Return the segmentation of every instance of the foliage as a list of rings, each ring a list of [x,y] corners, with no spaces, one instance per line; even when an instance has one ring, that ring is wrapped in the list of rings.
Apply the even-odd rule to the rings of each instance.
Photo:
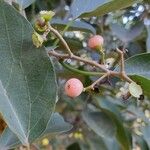
[[[149,134],[150,130],[150,74],[150,11],[149,13],[150,4],[148,0],[85,0],[53,0],[49,1],[33,0],[0,0],[0,122],[0,150],[4,150],[20,148],[24,148],[28,150],[37,149],[51,149],[58,150],[62,149],[75,150],[127,150],[136,149],[146,150],[150,149],[150,138]],[[72,78],[77,78],[83,83],[84,87],[82,94],[78,97],[72,96],[72,98],[66,95],[64,87],[66,80]],[[101,40],[105,42],[93,48],[88,46],[88,41],[94,35],[101,35]],[[75,83],[72,89],[74,91]]]

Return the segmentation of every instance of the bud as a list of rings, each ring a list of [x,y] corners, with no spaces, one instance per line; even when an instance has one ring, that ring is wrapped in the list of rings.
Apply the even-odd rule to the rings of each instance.
[[[46,138],[45,137],[42,141],[42,144],[43,146],[47,146],[49,144],[49,140]]]
[[[105,61],[105,65],[107,69],[111,69],[109,68],[113,67],[114,62],[115,64],[115,59],[111,57],[112,58],[107,58]]]
[[[44,41],[41,35],[40,35],[36,32],[35,31],[32,35],[32,39],[33,43],[37,48],[41,47]]]
[[[43,18],[38,18],[35,23],[35,29],[40,32],[43,32],[47,30],[47,24]]]
[[[45,21],[49,22],[47,21],[50,21],[55,14],[53,11],[41,11],[40,13],[40,17],[42,17]]]

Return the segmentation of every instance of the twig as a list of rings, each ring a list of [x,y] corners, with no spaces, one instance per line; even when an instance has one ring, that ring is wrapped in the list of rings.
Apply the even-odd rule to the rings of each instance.
[[[61,34],[63,37],[63,34],[67,31],[69,27],[73,24],[74,20],[73,20],[69,21],[69,22],[64,29]],[[54,47],[57,46],[58,42],[59,44],[59,39],[57,39],[54,43],[53,47],[54,45]]]
[[[47,37],[50,31],[49,27],[44,33],[43,35],[43,39],[46,41],[47,41]]]
[[[125,63],[124,56],[124,52],[117,48],[116,51],[119,53],[120,57],[120,78],[121,78],[129,82],[130,83],[134,81],[128,77],[125,72],[125,66],[124,61]]]
[[[71,59],[83,62],[92,66],[98,67],[99,68],[105,72],[106,72],[102,77],[107,74],[107,76],[111,76],[118,77],[130,83],[134,81],[128,77],[125,72],[118,72],[109,70],[103,65],[97,63],[97,62],[90,60],[84,59],[78,56],[76,56],[73,54],[71,58]],[[53,50],[54,51],[50,51],[47,53],[51,56],[54,56],[59,59],[70,59],[70,58],[69,54],[62,54],[58,53]]]
[[[110,74],[107,73],[105,74],[104,75],[94,82],[89,86],[85,88],[84,87],[84,91],[90,90],[90,89],[94,90],[94,86],[104,79],[106,77]]]
[[[59,39],[62,43],[66,49],[68,53],[70,58],[72,58],[73,54],[70,49],[68,45],[60,33],[50,25],[49,26],[49,30],[55,34]]]
[[[101,53],[101,58],[102,56],[101,63],[104,64],[105,64],[105,54],[102,50],[100,53]]]
[[[116,51],[119,53],[120,57],[120,72],[123,73],[125,72],[124,67],[125,69],[124,64],[124,52],[117,48]]]
[[[105,53],[102,46],[101,45],[98,49],[101,55],[101,64],[105,64]]]
[[[97,67],[101,69],[106,72],[109,72],[109,70],[103,65],[97,63],[97,62],[90,60],[82,58],[73,54],[72,53],[72,57],[69,56],[71,55],[65,54],[61,54],[54,51],[50,51],[47,53],[51,56],[54,56],[61,59],[70,59],[71,57],[71,59],[80,61],[90,65],[93,66]]]
[[[26,147],[27,150],[30,150],[30,145],[29,143]]]

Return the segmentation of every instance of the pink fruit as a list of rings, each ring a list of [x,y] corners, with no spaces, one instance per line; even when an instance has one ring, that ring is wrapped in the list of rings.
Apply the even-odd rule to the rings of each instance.
[[[80,80],[75,78],[72,78],[68,80],[65,85],[65,91],[66,95],[70,96],[70,97],[74,98],[78,96],[82,93],[83,89],[83,85],[81,81]]]
[[[94,36],[90,38],[88,42],[88,46],[93,49],[96,49],[103,45],[104,41],[103,37],[99,35],[94,35]]]

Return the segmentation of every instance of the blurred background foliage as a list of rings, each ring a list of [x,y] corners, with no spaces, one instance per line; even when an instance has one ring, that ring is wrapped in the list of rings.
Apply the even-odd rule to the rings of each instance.
[[[150,100],[149,95],[144,95],[144,100],[138,100],[132,97],[122,98],[123,93],[126,89],[126,83],[117,79],[112,79],[104,81],[101,86],[96,88],[95,91],[88,93],[84,93],[76,99],[71,99],[65,95],[63,87],[67,78],[76,77],[81,79],[85,86],[86,86],[93,82],[96,78],[82,75],[68,70],[62,67],[62,65],[57,60],[53,58],[59,86],[59,99],[55,110],[64,116],[65,120],[74,125],[73,129],[67,133],[57,136],[53,136],[47,137],[35,144],[41,149],[54,150],[127,150],[131,149],[136,150],[150,150]],[[109,68],[113,69],[117,65],[116,60],[118,59],[118,55],[114,51],[117,47],[122,48],[126,48],[127,50],[125,57],[128,58],[137,54],[148,52],[150,52],[150,9],[149,0],[141,1],[138,3],[134,3],[129,7],[119,10],[112,4],[108,7],[114,7],[113,12],[108,12],[98,8],[97,1],[87,0],[88,6],[86,9],[92,9],[92,7],[96,6],[97,11],[90,10],[89,12],[83,9],[85,2],[80,0],[36,0],[30,5],[31,1],[24,6],[27,19],[33,24],[38,14],[42,10],[53,10],[56,14],[51,23],[64,37],[72,50],[78,56],[99,61],[99,54],[95,51],[92,50],[87,47],[87,41],[90,36],[94,34],[99,34],[103,36],[105,40],[104,48],[107,55],[106,61]],[[69,60],[65,62],[76,68],[85,70],[96,71],[96,69],[75,61]],[[51,48],[56,40],[55,36],[50,35],[50,40],[45,44],[47,48]],[[57,43],[57,51],[64,51],[63,45]],[[114,0],[115,5],[122,6]],[[67,25],[68,25],[67,30],[63,32]],[[136,67],[141,62],[136,62]],[[146,90],[150,92],[150,87]],[[97,10],[102,10],[101,12]]]

